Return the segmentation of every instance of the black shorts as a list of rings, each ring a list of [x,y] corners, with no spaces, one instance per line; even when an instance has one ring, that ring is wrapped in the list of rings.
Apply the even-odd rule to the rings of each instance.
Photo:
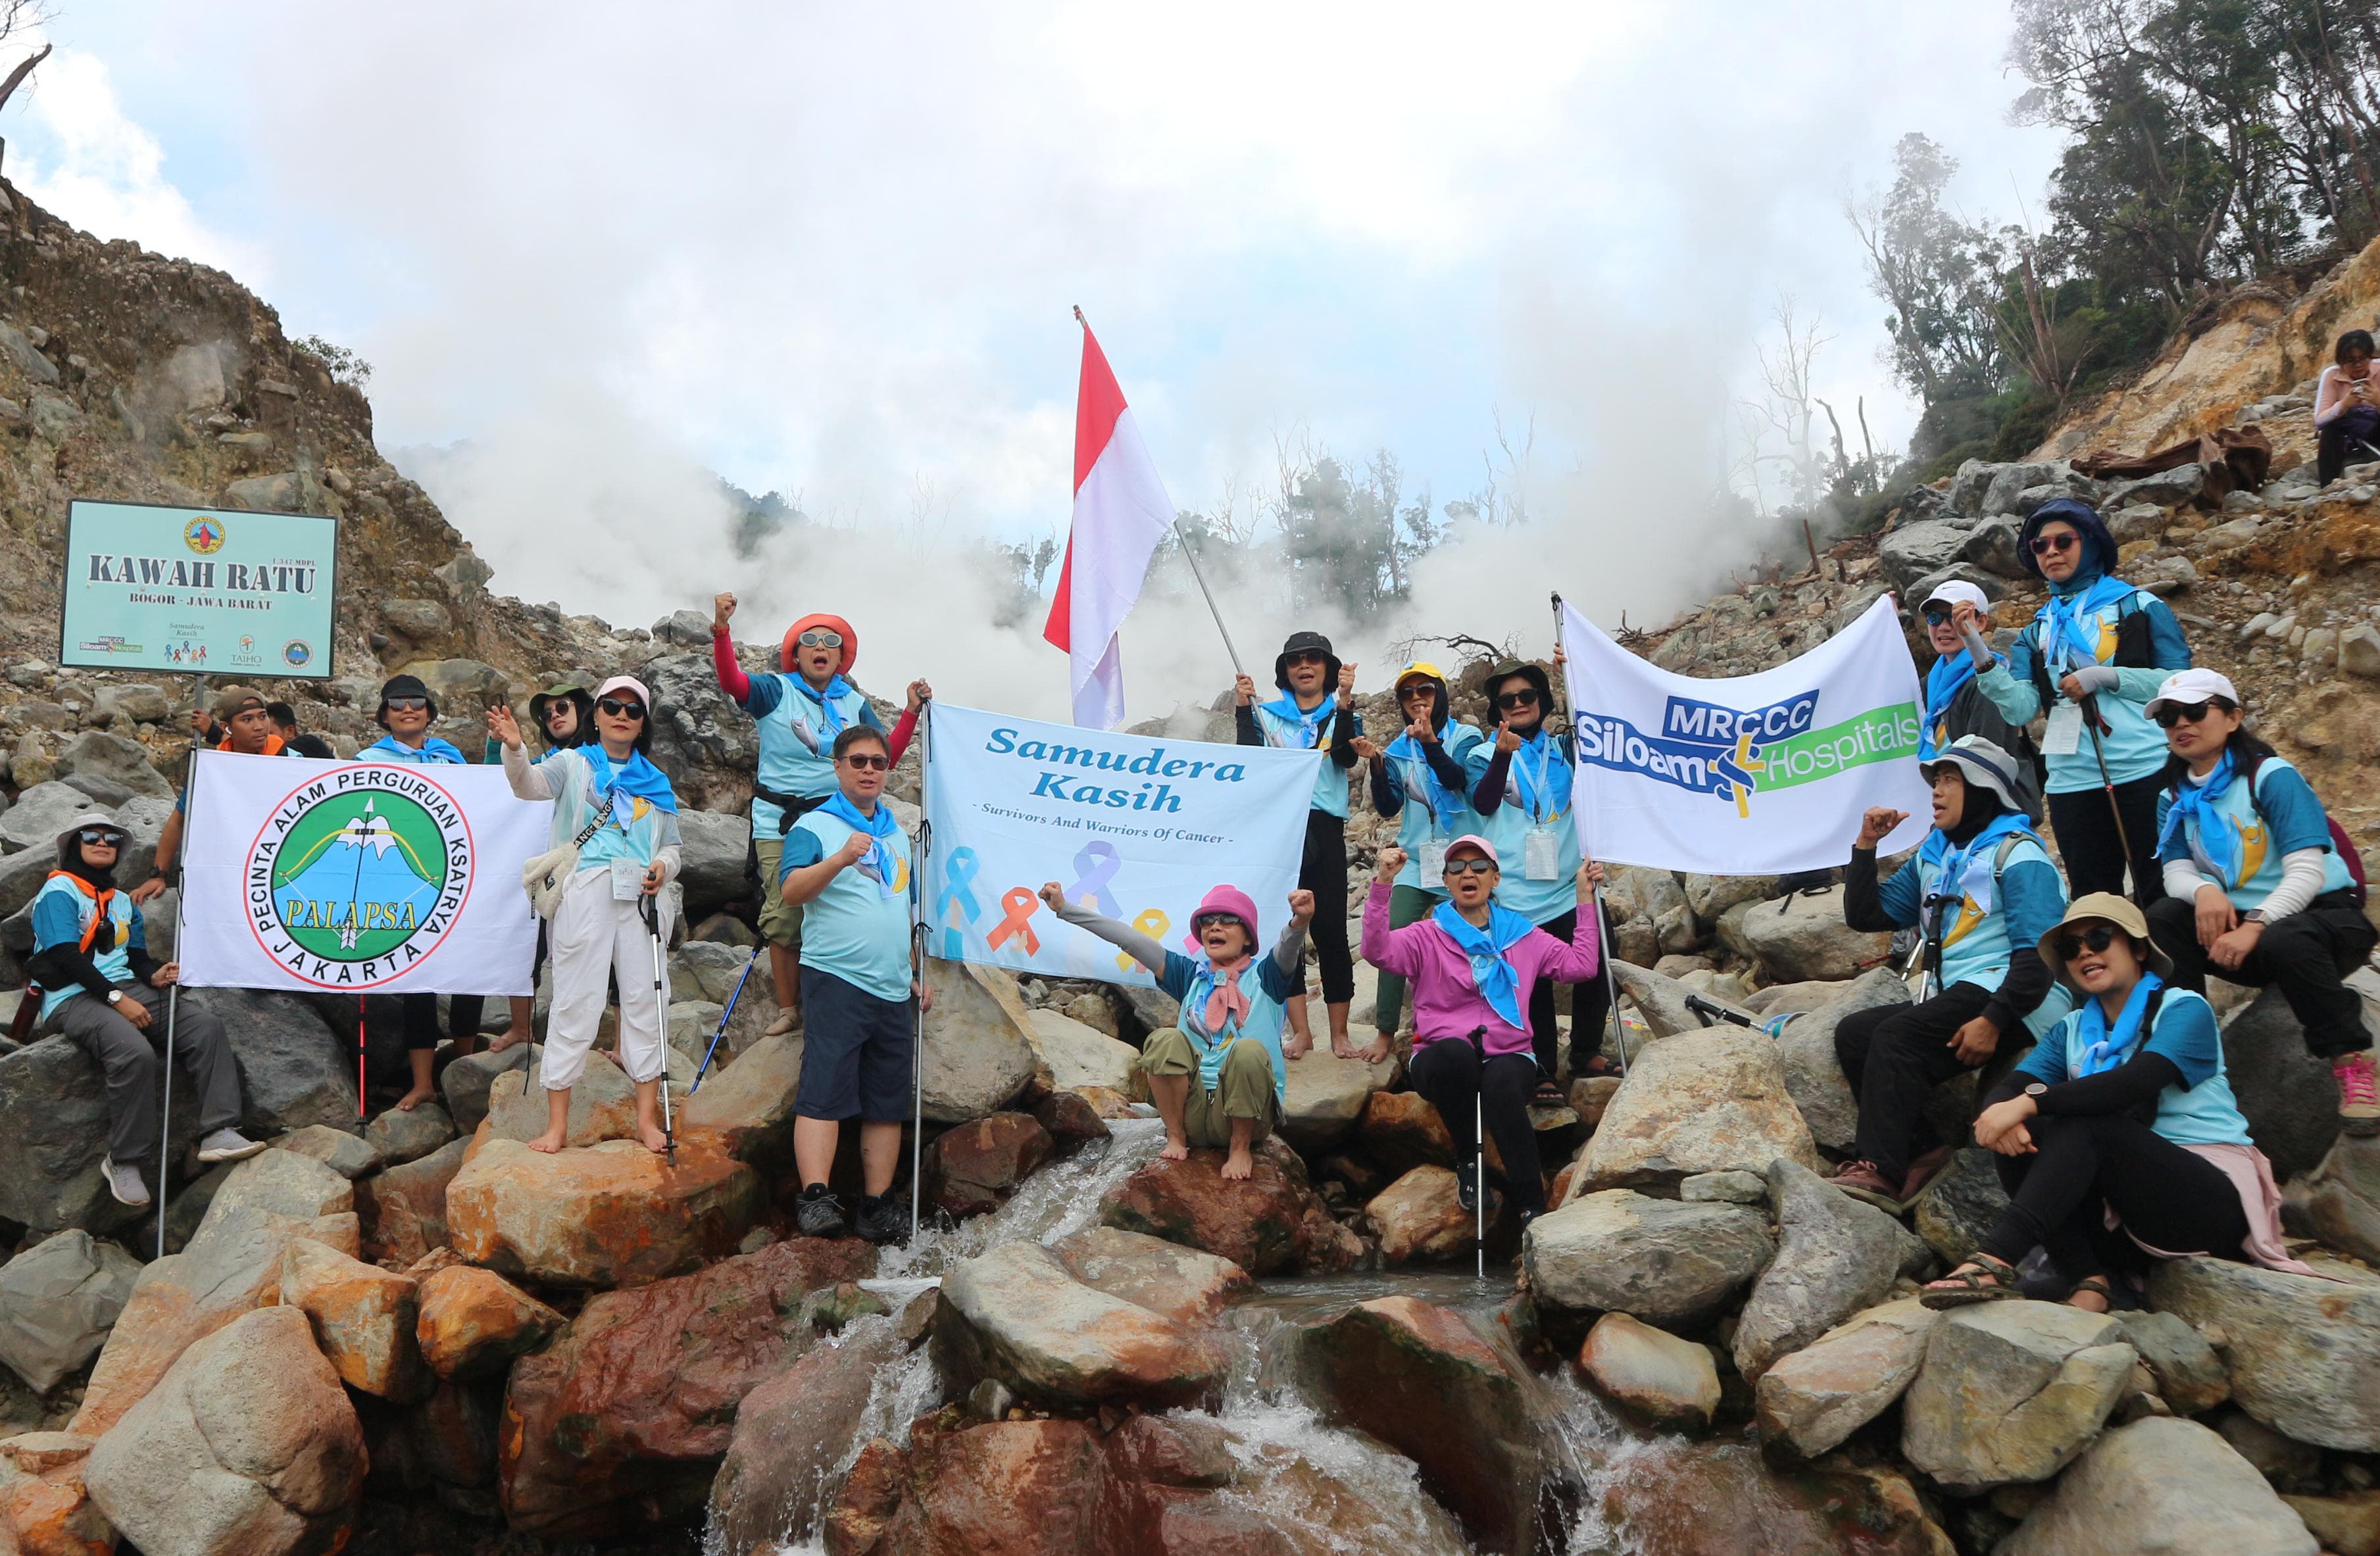
[[[889,1002],[832,974],[806,965],[800,971],[800,995],[804,1023],[804,1050],[795,1102],[797,1116],[838,1121],[855,1116],[876,1122],[907,1119],[913,1105],[914,999]]]

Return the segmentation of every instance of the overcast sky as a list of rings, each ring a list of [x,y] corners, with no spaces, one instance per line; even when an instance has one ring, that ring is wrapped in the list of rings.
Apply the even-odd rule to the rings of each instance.
[[[224,266],[276,306],[291,336],[321,332],[368,357],[382,449],[470,442],[468,478],[436,493],[512,592],[637,622],[729,583],[781,609],[817,603],[786,581],[739,580],[704,535],[703,468],[853,528],[829,573],[863,589],[895,536],[1062,534],[1069,499],[1078,302],[1101,335],[1178,506],[1208,509],[1233,481],[1261,488],[1284,432],[1356,457],[1386,445],[1440,502],[1475,489],[1496,422],[1537,424],[1542,557],[1487,546],[1440,568],[1422,606],[1476,632],[1519,569],[1541,560],[1608,621],[1663,616],[1708,582],[1735,542],[1671,527],[1780,292],[1828,326],[1819,376],[1843,408],[1864,394],[1879,440],[1900,444],[1915,415],[1877,363],[1881,321],[1840,207],[1845,189],[1885,178],[1894,139],[1922,129],[1961,158],[1961,202],[2007,219],[2038,199],[2055,140],[2005,125],[2004,7],[1851,3],[1686,7],[1626,5],[1443,6],[943,6],[323,4],[62,0],[54,55],[4,120],[9,176],[70,222]],[[1536,636],[1543,581],[1522,576]]]

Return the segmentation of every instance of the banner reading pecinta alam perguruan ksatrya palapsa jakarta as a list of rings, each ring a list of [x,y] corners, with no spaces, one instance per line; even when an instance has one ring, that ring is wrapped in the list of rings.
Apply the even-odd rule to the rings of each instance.
[[[59,663],[64,666],[252,678],[320,679],[331,676],[337,522],[326,517],[78,500],[68,509]]]
[[[1192,912],[1211,887],[1227,883],[1245,890],[1258,910],[1260,937],[1269,946],[1288,918],[1287,896],[1295,885],[1321,753],[1151,738],[1024,719],[933,702],[930,706],[926,795],[930,840],[919,900],[929,954],[1054,976],[1148,984],[1151,977],[1112,946],[1056,918],[1037,896],[1042,884],[1055,879],[1070,899],[1132,924],[1172,949],[1184,949]]]
[[[1887,853],[1916,844],[1930,826],[1929,790],[1917,767],[1922,691],[1891,598],[1886,596],[1837,635],[1788,663],[1749,676],[1704,680],[1666,671],[1629,653],[1566,604],[1561,607],[1568,681],[1578,753],[1573,786],[1579,841],[1589,857],[1650,867],[1718,875],[1767,875],[1828,868],[1844,863],[1865,808],[1888,805],[1910,815],[1881,846]]]

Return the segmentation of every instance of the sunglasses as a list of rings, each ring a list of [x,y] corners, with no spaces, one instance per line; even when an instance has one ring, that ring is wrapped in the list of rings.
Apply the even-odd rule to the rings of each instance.
[[[839,633],[827,629],[810,629],[801,633],[796,641],[799,645],[818,647],[838,648],[844,645],[844,638]]]
[[[564,717],[575,718],[576,710],[572,704],[558,699],[547,706],[543,716],[546,722],[551,723]]]
[[[1500,694],[1495,699],[1496,707],[1505,709],[1536,706],[1539,699],[1537,693],[1532,687]]]
[[[2058,533],[2037,536],[2031,541],[2031,549],[2034,555],[2044,555],[2056,551],[2064,551],[2079,543],[2079,536],[2070,531],[2062,531]]]
[[[602,714],[616,718],[625,718],[638,721],[645,718],[646,710],[642,703],[632,698],[605,697],[599,700],[596,706]]]
[[[118,839],[117,834],[103,829],[85,829],[77,834],[79,844],[93,846],[116,846]]]
[[[428,706],[426,698],[418,696],[401,696],[385,699],[383,705],[388,710],[411,712],[424,710]]]
[[[1328,662],[1324,657],[1311,653],[1301,653],[1287,656],[1284,660],[1285,668],[1297,668],[1306,666],[1326,666]]]
[[[1443,874],[1449,878],[1468,874],[1487,875],[1497,872],[1498,866],[1494,862],[1478,858],[1449,859],[1444,865]]]
[[[2114,942],[2119,932],[2113,925],[2096,924],[2070,935],[2061,936],[2056,944],[2056,948],[2061,959],[2071,959],[2087,950],[2094,953],[2106,952]]]
[[[2162,729],[2171,730],[2179,723],[2186,721],[2194,724],[2202,722],[2216,705],[2211,699],[2204,702],[2191,704],[2168,703],[2157,708],[2152,716],[2156,725]]]
[[[1952,612],[1947,608],[1929,605],[1923,609],[1923,618],[1929,626],[1940,626],[1949,623],[1952,618]]]
[[[854,752],[847,754],[842,760],[855,768],[861,770],[882,770],[889,769],[891,763],[888,755],[882,753],[866,754]]]

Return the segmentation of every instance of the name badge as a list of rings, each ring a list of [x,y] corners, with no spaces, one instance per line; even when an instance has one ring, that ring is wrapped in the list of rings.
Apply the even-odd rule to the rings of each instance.
[[[1548,826],[1540,826],[1532,828],[1525,836],[1524,842],[1524,877],[1531,881],[1553,881],[1560,877],[1560,843],[1554,828]]]
[[[631,901],[642,895],[642,885],[646,867],[631,858],[614,857],[609,861],[613,895],[615,900]]]
[[[1422,842],[1419,854],[1419,870],[1422,885],[1426,887],[1435,887],[1442,883],[1450,842],[1434,838]]]
[[[2046,754],[2072,754],[2080,749],[2082,736],[2082,714],[2080,705],[2070,702],[2061,702],[2052,708],[2047,719],[2041,749]]]

